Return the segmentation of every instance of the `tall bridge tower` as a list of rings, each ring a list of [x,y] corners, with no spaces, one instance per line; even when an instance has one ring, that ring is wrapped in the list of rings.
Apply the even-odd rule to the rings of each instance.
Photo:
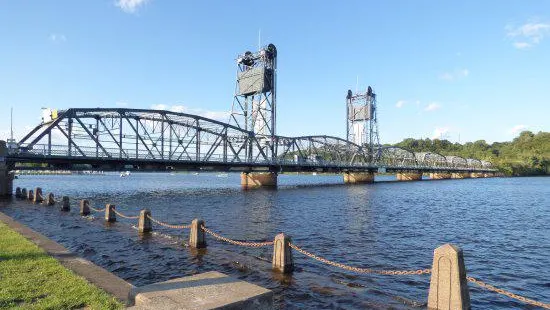
[[[242,129],[249,131],[253,131],[256,137],[260,142],[260,148],[259,152],[264,152],[268,158],[275,159],[276,155],[276,82],[277,52],[276,48],[272,43],[254,53],[248,51],[237,57],[237,78],[234,99],[230,119],[230,123],[235,125]],[[259,154],[252,154],[252,146],[246,151],[249,158],[257,156]]]
[[[354,94],[349,89],[346,98],[346,104],[347,140],[359,145],[363,147],[367,153],[370,161],[371,160],[376,157],[376,151],[380,144],[379,140],[376,110],[376,95],[370,86],[368,86],[367,92]]]

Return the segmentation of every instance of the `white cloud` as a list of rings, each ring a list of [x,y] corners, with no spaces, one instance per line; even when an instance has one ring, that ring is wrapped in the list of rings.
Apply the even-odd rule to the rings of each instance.
[[[529,22],[518,27],[514,27],[510,25],[505,27],[508,37],[512,38],[514,47],[518,49],[526,49],[534,46],[540,43],[545,36],[550,35],[550,24],[546,23]]]
[[[396,103],[396,107],[399,108],[403,107],[405,103],[406,105],[407,101],[404,100],[400,100]]]
[[[452,72],[448,72],[442,73],[439,77],[440,79],[450,81],[461,78],[465,78],[465,77],[469,76],[470,71],[468,69],[464,68],[465,69],[457,69]]]
[[[63,34],[52,33],[49,37],[50,41],[55,42],[66,42],[67,40],[66,36]]]
[[[198,108],[189,108],[183,105],[173,105],[169,106],[164,104],[156,104],[151,106],[152,109],[159,110],[166,110],[174,112],[190,114],[197,115],[215,120],[227,122],[230,116],[230,112],[224,111],[211,111]]]
[[[448,139],[449,129],[448,127],[437,127],[439,128],[435,128],[433,133],[432,135],[432,139]]]
[[[511,134],[516,134],[526,129],[527,129],[528,126],[521,124],[520,125],[516,125],[509,130],[508,132]]]
[[[136,12],[139,8],[149,1],[150,0],[115,0],[115,5],[124,11],[124,12],[132,14]]]
[[[423,109],[426,111],[434,111],[442,107],[441,106],[440,104],[436,102],[433,102],[429,104]]]

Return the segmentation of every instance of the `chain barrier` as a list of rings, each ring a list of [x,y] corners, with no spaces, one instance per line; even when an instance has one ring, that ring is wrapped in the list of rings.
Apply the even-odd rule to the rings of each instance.
[[[503,295],[510,297],[510,298],[518,300],[531,305],[536,306],[547,309],[550,309],[550,304],[537,301],[506,291],[502,289],[497,288],[491,285],[472,277],[468,276],[465,278],[470,282],[474,283],[479,286],[487,290]]]
[[[104,212],[106,209],[107,208],[97,209],[93,207],[89,206],[89,207],[92,211],[99,212]]]
[[[153,222],[157,224],[168,228],[177,229],[187,229],[191,227],[191,225],[177,225],[165,223],[153,218],[149,215],[147,215],[147,218],[151,220]]]
[[[304,255],[326,264],[346,270],[355,272],[360,273],[365,273],[385,275],[413,275],[430,274],[432,269],[407,270],[376,270],[368,268],[362,268],[350,266],[344,264],[331,261],[306,251],[291,243],[288,243],[290,247]]]
[[[219,240],[224,241],[231,244],[247,247],[261,247],[266,246],[273,245],[274,241],[258,242],[248,242],[233,240],[222,236],[210,230],[203,226],[201,226],[201,229],[205,232],[211,235],[215,238]]]
[[[123,213],[116,211],[116,209],[114,209],[113,212],[123,218],[130,219],[137,219],[140,217],[138,216],[128,216],[123,214]]]

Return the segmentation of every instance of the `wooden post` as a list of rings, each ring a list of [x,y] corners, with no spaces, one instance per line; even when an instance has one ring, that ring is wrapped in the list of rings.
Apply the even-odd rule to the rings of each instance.
[[[55,204],[55,200],[54,195],[53,193],[49,193],[46,197],[46,198],[43,203],[48,206],[51,206]]]
[[[28,200],[32,201],[34,198],[34,193],[32,189],[29,189],[29,190],[27,194],[27,198],[26,196],[27,200]]]
[[[464,263],[462,250],[458,247],[451,244],[445,244],[434,250],[434,254],[428,301],[428,309],[447,310],[470,310],[470,300],[469,291],[466,278],[466,271]]]
[[[86,216],[90,214],[89,201],[85,199],[80,201],[80,215],[82,216]]]
[[[190,247],[197,248],[206,248],[205,232],[200,227],[205,226],[205,222],[203,220],[195,219],[191,222],[191,226],[189,238],[189,243]]]
[[[140,213],[138,223],[138,232],[141,233],[147,233],[152,231],[152,225],[151,221],[149,217],[151,216],[151,211],[147,209],[144,209],[140,211]]]
[[[15,194],[16,198],[21,198],[21,193],[22,195],[21,190],[21,189],[22,188],[18,187],[17,186]]]
[[[40,187],[36,187],[34,192],[33,203],[38,204],[36,203],[41,203],[43,200],[42,193],[42,189]]]
[[[28,194],[27,191],[27,190],[28,189],[25,188],[21,189],[21,194],[20,198],[22,199],[26,199]]]
[[[105,221],[108,222],[116,222],[116,215],[114,211],[115,211],[115,205],[113,204],[107,204],[105,210]]]
[[[275,236],[274,243],[272,263],[272,267],[274,271],[282,273],[291,273],[294,269],[292,253],[289,244],[291,242],[291,238],[283,233],[281,233]]]
[[[68,196],[63,196],[62,198],[62,202],[61,211],[66,211],[66,212],[70,211],[70,201]]]

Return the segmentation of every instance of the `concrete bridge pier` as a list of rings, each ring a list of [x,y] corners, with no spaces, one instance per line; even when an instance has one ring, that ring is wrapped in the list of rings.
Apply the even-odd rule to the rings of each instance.
[[[471,172],[469,176],[471,177],[469,178],[480,178],[484,177],[484,173],[475,172]]]
[[[488,173],[484,173],[483,176],[484,178],[488,178],[495,177],[495,174],[491,172],[486,172]]]
[[[456,173],[452,173],[451,176],[452,179],[460,179],[469,178],[470,176],[471,175],[467,172],[454,172]]]
[[[452,177],[451,173],[443,172],[438,172],[436,173],[430,173],[430,179],[450,179]]]
[[[0,197],[11,196],[13,191],[13,185],[14,173],[11,166],[5,161],[5,157],[7,156],[8,152],[7,146],[5,141],[0,141]]]
[[[399,181],[409,181],[422,180],[423,173],[419,171],[414,171],[416,172],[400,172],[396,174],[396,179]]]
[[[278,174],[275,172],[241,172],[241,187],[244,189],[267,188],[277,188],[277,180]]]
[[[374,172],[344,172],[343,176],[345,185],[346,184],[356,184],[373,183],[374,181]]]

